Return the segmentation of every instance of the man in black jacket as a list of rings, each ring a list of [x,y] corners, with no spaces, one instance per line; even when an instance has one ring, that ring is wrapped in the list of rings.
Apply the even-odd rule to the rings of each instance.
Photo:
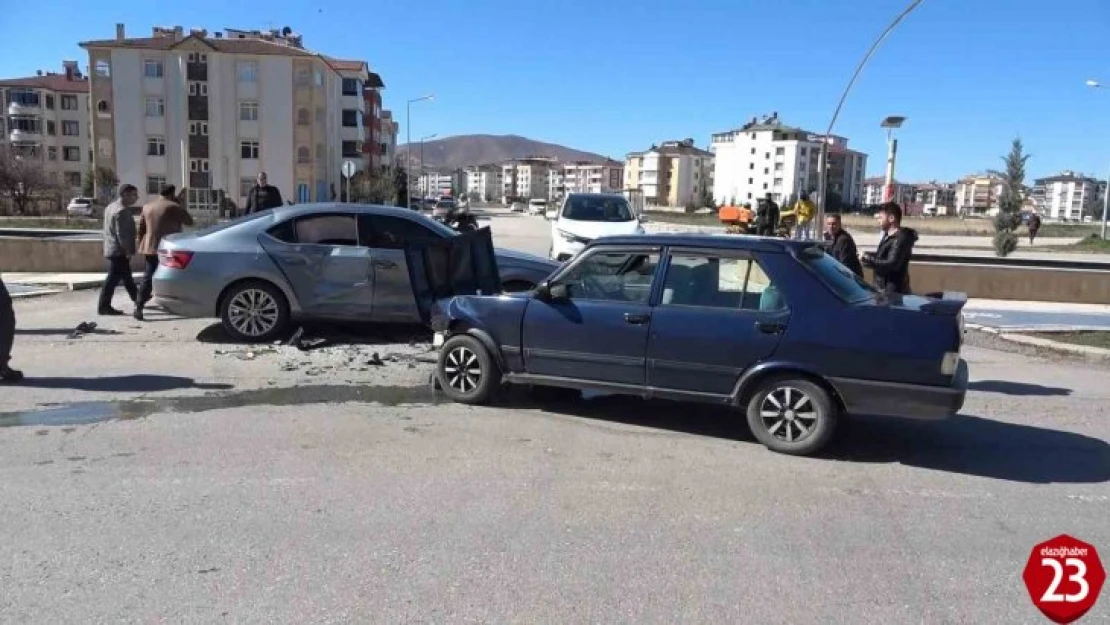
[[[880,290],[888,293],[911,294],[909,270],[913,247],[919,237],[914,229],[901,227],[902,213],[901,207],[896,202],[887,202],[880,206],[877,216],[883,237],[875,253],[866,253],[863,258],[863,265],[873,269],[875,286]]]
[[[847,231],[843,229],[841,215],[837,214],[831,214],[826,217],[825,224],[826,228],[825,238],[830,244],[829,254],[859,277],[863,278],[863,272],[858,253],[857,247],[852,236]]]
[[[246,204],[244,210],[244,214],[248,214],[264,210],[280,207],[284,204],[279,188],[267,184],[267,176],[265,172],[260,172],[257,176],[257,184],[249,191]]]
[[[776,228],[778,224],[780,211],[778,205],[772,200],[772,194],[767,193],[764,199],[759,201],[756,214],[757,222],[757,235],[764,236],[774,236]]]

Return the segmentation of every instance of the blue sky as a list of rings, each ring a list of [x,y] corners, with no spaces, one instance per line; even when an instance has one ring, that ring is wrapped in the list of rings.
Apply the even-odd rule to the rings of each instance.
[[[413,137],[478,133],[521,135],[618,157],[666,139],[691,137],[705,147],[711,133],[732,128],[755,115],[777,111],[786,122],[822,132],[857,61],[908,0],[683,0],[562,0],[550,3],[505,0],[337,1],[241,3],[193,0],[186,4],[117,0],[109,4],[42,0],[7,4],[0,24],[0,76],[32,75],[36,69],[58,69],[64,57],[87,61],[76,41],[114,37],[114,23],[125,21],[129,36],[148,36],[152,25],[258,28],[290,26],[305,36],[306,46],[333,56],[366,59],[383,78],[385,106],[394,110],[404,142],[405,100],[432,92],[437,99],[413,106]],[[877,125],[884,116],[898,113],[909,118],[899,135],[899,180],[952,179],[998,165],[1013,136],[1021,135],[1030,153],[1029,175],[1042,176],[1068,168],[1104,177],[1110,164],[1110,89],[1090,89],[1083,83],[1092,77],[1110,84],[1110,0],[926,0],[881,47],[858,81],[833,131],[869,154],[869,175],[883,172],[886,139]]]

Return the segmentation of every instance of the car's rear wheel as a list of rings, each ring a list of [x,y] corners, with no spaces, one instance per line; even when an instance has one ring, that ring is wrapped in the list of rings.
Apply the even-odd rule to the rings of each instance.
[[[222,299],[220,313],[222,325],[226,333],[236,340],[247,342],[266,342],[276,338],[286,331],[290,317],[288,303],[283,293],[274,285],[259,281],[247,281],[232,286]]]
[[[748,401],[746,409],[748,425],[758,441],[773,451],[794,455],[810,455],[816,453],[828,443],[835,432],[839,417],[836,405],[829,393],[819,385],[805,378],[792,376],[777,376],[761,382]]]
[[[440,389],[453,401],[468,404],[481,404],[490,401],[501,380],[501,372],[492,355],[481,342],[469,335],[460,334],[450,337],[441,348],[436,370]]]

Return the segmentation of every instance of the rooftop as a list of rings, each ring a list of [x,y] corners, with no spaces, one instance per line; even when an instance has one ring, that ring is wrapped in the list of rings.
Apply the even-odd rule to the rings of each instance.
[[[698,148],[694,144],[694,140],[689,138],[682,140],[671,140],[665,141],[658,145],[653,145],[646,150],[639,152],[632,152],[627,155],[627,158],[639,157],[651,152],[655,152],[662,155],[687,155],[705,157],[714,157],[714,153]]]
[[[1077,173],[1067,170],[1058,174],[1043,178],[1035,179],[1035,184],[1040,185],[1048,183],[1061,182],[1088,182],[1094,184],[1100,183],[1096,178]]]
[[[0,80],[0,87],[7,87],[37,89],[43,89],[63,93],[79,93],[84,94],[89,92],[89,82],[87,77],[82,75],[75,61],[68,61],[63,63],[63,73],[41,72],[35,76]]]

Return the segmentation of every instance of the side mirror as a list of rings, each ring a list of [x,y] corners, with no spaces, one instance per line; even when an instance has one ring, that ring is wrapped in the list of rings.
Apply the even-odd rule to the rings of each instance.
[[[548,282],[543,282],[534,289],[534,296],[538,299],[545,301],[555,301],[565,299],[569,297],[567,284],[555,284],[553,285]]]

